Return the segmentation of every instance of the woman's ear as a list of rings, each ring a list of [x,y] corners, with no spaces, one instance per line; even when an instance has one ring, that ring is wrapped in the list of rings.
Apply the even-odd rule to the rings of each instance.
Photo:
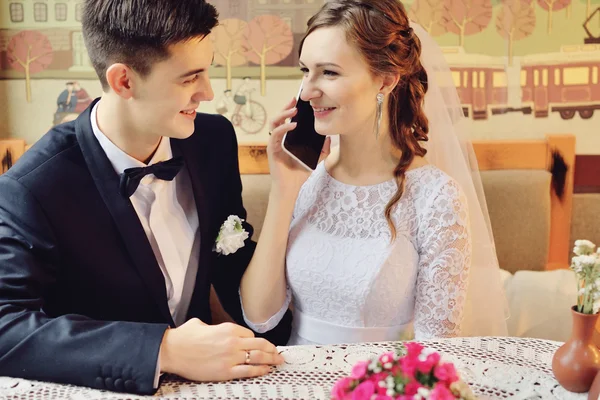
[[[380,89],[379,87],[379,92],[386,94],[384,95],[389,95],[395,89],[398,84],[400,79],[400,75],[398,74],[387,74],[382,77],[382,81]]]

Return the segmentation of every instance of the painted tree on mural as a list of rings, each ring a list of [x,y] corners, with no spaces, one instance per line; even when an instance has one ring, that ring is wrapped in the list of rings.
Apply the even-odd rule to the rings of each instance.
[[[600,7],[596,7],[586,19],[584,23],[584,28],[587,37],[584,39],[587,44],[588,40],[591,43],[600,43]]]
[[[25,73],[26,87],[26,96],[27,102],[31,102],[31,75],[38,73],[44,70],[49,66],[53,59],[53,53],[51,44],[48,38],[43,34],[37,31],[22,31],[12,37],[7,46],[7,57],[9,65],[16,70]]]
[[[496,18],[496,29],[499,34],[509,42],[509,64],[512,66],[514,41],[520,40],[532,34],[534,30],[536,22],[536,17],[535,10],[530,6],[530,2],[525,0],[504,0],[502,7]]]
[[[239,19],[232,18],[220,21],[219,25],[213,29],[211,37],[213,41],[215,54],[215,64],[226,67],[226,88],[231,91],[232,85],[232,67],[240,66],[246,63],[247,59],[245,54],[247,47],[244,34],[247,27],[247,22]]]
[[[586,18],[588,18],[594,10],[600,7],[600,0],[581,0],[581,2],[586,4]]]
[[[245,35],[246,44],[248,50],[246,54],[249,60],[260,65],[261,95],[266,95],[266,66],[278,63],[284,59],[291,53],[293,46],[293,35],[290,26],[278,16],[270,15],[263,15],[255,18],[247,24]]]
[[[436,0],[415,0],[412,4],[408,12],[410,19],[418,23],[432,36],[437,36],[446,32],[443,19],[444,13],[444,9],[443,2]]]
[[[466,35],[470,35],[478,33],[484,30],[490,23],[492,16],[492,4],[491,0],[444,0],[444,11],[443,22],[445,27],[448,31],[459,35],[459,45],[464,47],[464,39]]]
[[[550,34],[552,33],[553,12],[561,10],[565,8],[570,4],[571,0],[537,0],[537,2],[542,8],[548,12],[548,28],[547,33]]]

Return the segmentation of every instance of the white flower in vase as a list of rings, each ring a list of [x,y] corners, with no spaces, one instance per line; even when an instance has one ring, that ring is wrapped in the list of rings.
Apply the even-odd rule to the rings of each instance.
[[[600,254],[595,251],[595,244],[588,240],[576,240],[573,252],[577,255],[572,258],[570,269],[574,271],[576,275],[578,287],[577,311],[586,314],[592,314],[597,313],[600,308]]]

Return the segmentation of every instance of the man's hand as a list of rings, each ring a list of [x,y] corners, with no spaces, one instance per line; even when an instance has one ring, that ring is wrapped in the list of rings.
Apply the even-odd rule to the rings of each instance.
[[[253,331],[231,323],[225,323],[218,325],[208,325],[195,318],[178,327],[166,331],[161,344],[159,361],[161,372],[175,374],[187,379],[198,381],[220,381],[261,376],[269,373],[271,365],[281,365],[284,361],[274,345],[262,338],[255,338]],[[248,351],[250,356],[248,364],[246,362]]]

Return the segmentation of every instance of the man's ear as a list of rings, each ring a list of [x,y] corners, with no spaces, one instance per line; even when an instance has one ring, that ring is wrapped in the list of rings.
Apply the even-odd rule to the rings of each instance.
[[[133,95],[134,78],[136,74],[131,68],[124,64],[120,63],[114,63],[106,70],[106,78],[110,87],[116,94],[125,99],[130,99]]]

